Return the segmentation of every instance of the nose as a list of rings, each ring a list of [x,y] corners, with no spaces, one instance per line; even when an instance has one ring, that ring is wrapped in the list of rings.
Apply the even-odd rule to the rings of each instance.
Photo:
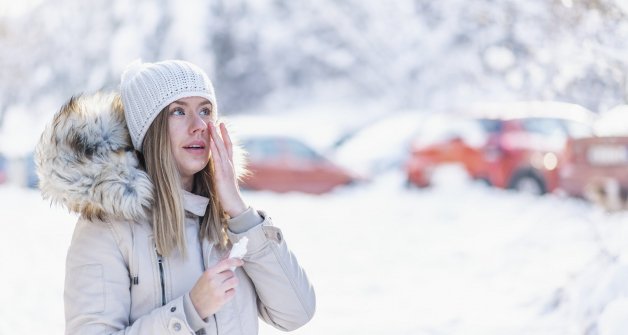
[[[198,114],[194,114],[191,121],[190,130],[191,133],[195,133],[199,131],[202,132],[206,131],[208,125],[207,124],[203,118],[199,115]]]

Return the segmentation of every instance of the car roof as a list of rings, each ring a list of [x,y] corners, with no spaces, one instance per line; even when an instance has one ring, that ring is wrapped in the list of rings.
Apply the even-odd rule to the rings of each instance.
[[[623,104],[616,106],[611,109],[601,113],[595,123],[594,127],[595,131],[598,136],[628,136],[628,105]]]

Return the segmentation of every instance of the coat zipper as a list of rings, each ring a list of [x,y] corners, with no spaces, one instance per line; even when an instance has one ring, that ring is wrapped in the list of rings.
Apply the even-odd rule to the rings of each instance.
[[[163,264],[163,260],[162,256],[158,253],[157,252],[159,270],[161,287],[161,296],[162,306],[166,305],[165,290],[164,273]]]

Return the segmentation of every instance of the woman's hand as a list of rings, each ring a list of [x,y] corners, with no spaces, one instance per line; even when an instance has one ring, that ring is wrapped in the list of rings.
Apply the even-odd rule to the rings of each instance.
[[[235,289],[238,284],[238,280],[234,272],[229,268],[243,265],[243,260],[235,258],[228,258],[218,263],[205,271],[197,281],[189,293],[191,301],[199,316],[204,319],[216,313],[226,303],[234,297],[235,293]]]
[[[209,122],[208,128],[210,133],[210,145],[211,155],[214,167],[216,184],[219,199],[224,209],[230,217],[234,217],[244,212],[248,207],[242,198],[239,189],[233,162],[233,150],[232,143],[225,125],[221,122],[219,125],[222,137],[219,135],[215,125]]]

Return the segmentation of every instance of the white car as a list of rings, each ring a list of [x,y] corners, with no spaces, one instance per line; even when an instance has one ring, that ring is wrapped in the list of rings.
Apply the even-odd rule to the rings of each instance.
[[[334,155],[336,162],[353,170],[370,179],[393,169],[401,169],[406,159],[411,142],[420,128],[426,116],[422,113],[415,111],[411,112],[401,112],[384,117],[344,137],[337,146]]]

